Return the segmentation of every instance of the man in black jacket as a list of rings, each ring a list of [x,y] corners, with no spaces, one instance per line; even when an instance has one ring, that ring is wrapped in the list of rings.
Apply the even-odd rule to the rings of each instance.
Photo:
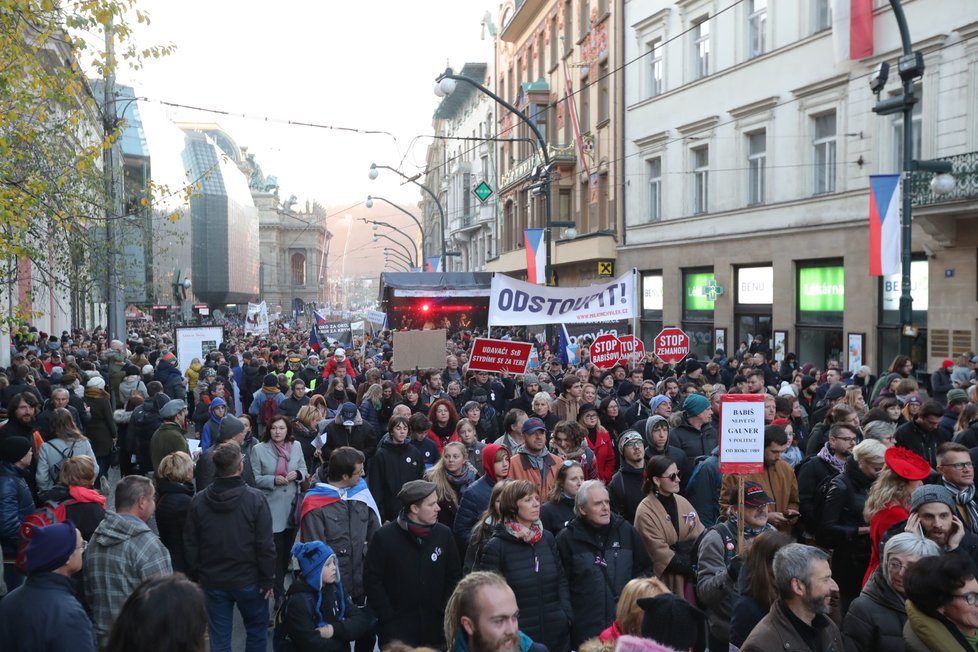
[[[268,600],[273,594],[276,555],[273,541],[271,516],[267,501],[261,491],[247,486],[241,477],[244,465],[240,447],[237,442],[229,441],[217,446],[213,457],[217,478],[207,490],[194,496],[188,513],[184,533],[184,541],[189,576],[200,584],[206,594],[211,650],[230,651],[233,617],[233,606],[237,605],[246,629],[246,652],[264,652],[267,648]]]
[[[236,417],[228,415],[221,421],[221,425],[210,448],[201,454],[194,468],[195,485],[198,493],[202,492],[214,482],[216,473],[214,457],[218,444],[227,441],[234,441],[240,446],[243,459],[243,470],[241,477],[248,486],[257,488],[254,472],[249,459],[249,453],[256,443],[255,437],[250,437],[244,422]]]
[[[435,484],[422,480],[414,480],[404,484],[398,496],[403,507],[396,520],[381,527],[370,542],[364,567],[364,584],[368,600],[377,615],[379,642],[381,649],[395,639],[412,646],[429,646],[440,650],[445,645],[442,617],[449,597],[461,576],[461,564],[451,529],[437,522],[439,509]]]
[[[933,470],[937,468],[937,448],[943,443],[951,440],[950,435],[938,427],[944,414],[943,405],[933,400],[929,400],[923,403],[917,416],[912,420],[899,427],[895,434],[896,446],[908,449],[916,453],[928,461]]]
[[[621,462],[621,467],[613,476],[608,486],[612,507],[615,512],[623,517],[630,523],[634,523],[634,516],[638,505],[645,497],[642,487],[644,476],[646,447],[642,436],[637,431],[632,430],[624,432],[620,437],[618,445]]]
[[[623,588],[632,578],[647,575],[651,570],[652,564],[642,540],[632,526],[620,516],[612,513],[608,491],[599,480],[589,480],[582,484],[575,498],[575,516],[557,536],[556,545],[569,586],[574,619],[572,626],[572,642],[575,650],[584,641],[598,635],[615,617],[617,602]]]

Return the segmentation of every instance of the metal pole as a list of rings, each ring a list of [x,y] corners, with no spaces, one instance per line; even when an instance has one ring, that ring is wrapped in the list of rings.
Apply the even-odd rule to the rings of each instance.
[[[907,334],[907,328],[912,325],[911,262],[912,209],[913,147],[913,123],[912,118],[914,102],[905,101],[902,110],[903,124],[902,198],[901,227],[902,240],[901,245],[901,293],[899,303],[899,312],[901,333],[900,340],[900,350],[903,355],[911,357],[913,338]],[[913,51],[907,22],[900,0],[889,0],[900,32],[904,55],[910,55]],[[905,99],[913,98],[913,79],[903,79],[903,91]]]
[[[382,197],[374,196],[369,196],[368,199],[378,199],[386,203],[410,217],[418,227],[421,233],[422,242],[421,244],[423,257],[426,250],[426,237],[424,229],[419,221],[412,213],[392,202]],[[390,225],[383,222],[368,220],[365,218],[360,218],[367,222],[374,222],[388,226],[393,229]]]

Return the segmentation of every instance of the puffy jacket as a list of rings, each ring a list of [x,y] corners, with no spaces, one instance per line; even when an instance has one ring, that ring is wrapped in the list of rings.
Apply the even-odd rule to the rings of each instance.
[[[24,472],[16,467],[13,463],[5,462],[0,462],[0,542],[5,560],[12,561],[16,557],[17,549],[21,541],[19,530],[21,524],[34,510],[34,502]]]
[[[214,397],[207,409],[209,415],[208,419],[201,429],[200,444],[202,450],[207,450],[212,446],[217,438],[216,435],[219,431],[223,417],[219,418],[215,415],[215,410],[220,407],[225,407],[225,415],[228,414],[227,405],[226,401],[218,397]]]
[[[377,410],[369,399],[364,399],[358,408],[363,419],[371,428],[375,434],[385,432],[386,428],[380,423],[379,414]]]
[[[381,444],[371,461],[367,478],[368,486],[377,504],[384,522],[393,521],[401,509],[401,503],[397,498],[397,494],[405,482],[422,478],[424,470],[420,452],[413,444],[407,441],[398,445],[387,435],[382,439]]]
[[[844,599],[856,598],[862,587],[861,578],[869,564],[871,555],[871,540],[869,534],[860,535],[857,529],[868,525],[863,518],[863,511],[873,479],[862,474],[855,460],[850,459],[842,472],[832,478],[821,514],[821,526],[827,543],[832,546],[832,572]]]
[[[574,510],[575,499],[562,493],[558,501],[554,502],[549,500],[541,506],[540,517],[543,527],[556,537],[575,517]]]
[[[851,604],[842,623],[842,632],[847,652],[902,652],[905,648],[903,634],[903,629],[907,619],[904,601],[883,577],[883,570],[878,568],[873,574],[860,594]]]
[[[580,518],[573,518],[556,538],[556,545],[570,590],[570,597],[574,615],[572,627],[572,643],[575,649],[586,640],[596,636],[615,619],[616,605],[624,587],[632,578],[644,576],[651,572],[651,561],[639,536],[632,526],[620,516],[612,514],[610,524],[600,530],[589,525]],[[600,557],[606,565],[595,563]]]
[[[368,461],[373,457],[377,449],[377,442],[375,434],[370,425],[364,422],[363,418],[358,410],[353,427],[344,427],[342,415],[338,413],[332,422],[328,424],[325,430],[326,440],[321,453],[323,459],[327,459],[336,448],[347,446],[355,448],[363,453]]]
[[[819,457],[815,456],[807,458],[797,467],[796,472],[802,522],[807,531],[813,535],[824,524],[816,519],[816,493],[821,484],[839,474],[838,469]]]
[[[156,518],[160,539],[169,551],[174,571],[186,573],[187,569],[183,538],[184,527],[194,492],[193,483],[182,483],[156,478],[157,496]]]
[[[256,584],[262,592],[270,590],[274,585],[276,552],[273,540],[271,515],[267,501],[261,491],[247,486],[239,476],[220,478],[192,499],[184,530],[184,543],[189,577],[199,582],[204,589],[233,590]]]
[[[495,482],[487,475],[483,475],[468,487],[463,490],[453,528],[460,551],[464,551],[471,536],[472,530],[479,518],[487,508]]]
[[[323,598],[319,601],[319,592],[303,579],[295,578],[286,595],[285,618],[285,628],[296,652],[349,652],[350,643],[368,632],[370,627],[369,617],[361,610],[355,606],[343,581],[344,594],[338,593],[336,584],[324,585],[322,590]],[[333,627],[333,635],[328,639],[324,639],[317,630],[320,622],[325,622]],[[336,611],[341,600],[345,611],[343,620],[339,620]],[[316,602],[320,602],[320,611],[316,613]]]
[[[682,414],[679,424],[670,430],[669,439],[669,444],[680,448],[687,455],[687,465],[685,469],[680,469],[683,476],[688,478],[697,459],[709,456],[719,443],[718,434],[711,422],[704,425],[699,430],[690,424],[685,414]]]
[[[502,575],[515,594],[520,613],[519,618],[520,629],[534,640],[543,644],[550,650],[570,650],[570,626],[574,616],[571,604],[567,578],[563,570],[553,535],[544,529],[542,539],[534,545],[517,539],[500,527],[496,531],[485,547],[475,570],[494,571]]]
[[[164,387],[165,391],[170,389],[175,386],[182,384],[183,376],[173,361],[160,359],[155,370],[154,379],[162,383]],[[175,398],[173,395],[171,398]]]
[[[7,642],[16,649],[55,652],[95,652],[97,648],[93,626],[82,605],[74,594],[74,585],[71,578],[52,572],[41,572],[28,577],[24,585],[8,594],[0,603],[0,640]]]

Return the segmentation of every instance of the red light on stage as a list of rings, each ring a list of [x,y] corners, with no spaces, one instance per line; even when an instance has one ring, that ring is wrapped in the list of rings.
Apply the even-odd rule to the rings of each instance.
[[[426,313],[430,312],[431,309],[430,304],[426,303],[422,303],[420,307],[421,312]]]

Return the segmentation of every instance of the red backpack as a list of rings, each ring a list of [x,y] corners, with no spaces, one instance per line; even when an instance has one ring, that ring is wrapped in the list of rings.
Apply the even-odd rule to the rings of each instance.
[[[259,422],[263,427],[267,427],[278,414],[278,402],[274,399],[272,395],[267,395],[260,409],[259,416]]]
[[[33,535],[34,529],[67,521],[67,506],[78,503],[76,499],[71,498],[62,502],[48,501],[40,508],[23,520],[19,530],[22,540],[18,548],[16,562],[16,568],[23,575],[27,575],[25,550]]]

